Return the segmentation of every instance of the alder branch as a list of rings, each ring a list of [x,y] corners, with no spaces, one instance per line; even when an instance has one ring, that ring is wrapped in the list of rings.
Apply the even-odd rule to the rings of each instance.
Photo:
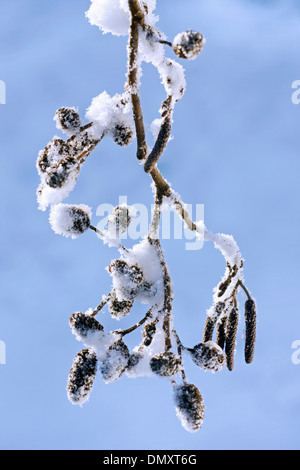
[[[139,33],[139,25],[144,25],[144,15],[137,0],[129,0],[129,5],[131,16],[129,46],[128,82],[128,90],[130,91],[132,104],[133,113],[136,131],[137,143],[137,157],[139,161],[145,160],[148,149],[146,141],[145,131],[142,108],[139,94],[138,77],[138,59]]]

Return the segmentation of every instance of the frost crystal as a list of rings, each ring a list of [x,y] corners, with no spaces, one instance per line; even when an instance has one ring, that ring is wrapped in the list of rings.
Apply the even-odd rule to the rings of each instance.
[[[84,232],[89,228],[92,215],[91,209],[87,206],[83,204],[79,205],[73,205],[63,204],[59,203],[61,204],[56,205],[51,208],[49,219],[51,227],[55,233],[68,237],[70,236],[74,239]]]

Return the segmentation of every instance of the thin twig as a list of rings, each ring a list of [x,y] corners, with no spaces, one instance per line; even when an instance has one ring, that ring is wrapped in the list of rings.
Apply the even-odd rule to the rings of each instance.
[[[93,311],[90,316],[96,316],[103,308],[108,302],[111,298],[112,297],[112,293],[110,293],[106,295],[101,302]]]
[[[149,317],[151,317],[152,313],[152,308],[150,308],[144,317],[137,323],[131,327],[125,330],[117,330],[113,331],[113,333],[118,334],[124,336],[132,332],[138,328],[143,324],[144,324]]]
[[[129,250],[121,244],[119,239],[118,238],[116,239],[109,239],[110,244],[115,246],[118,250],[124,252],[124,253],[128,253]],[[88,227],[92,230],[104,240],[108,239],[107,238],[105,234],[106,233],[104,233],[94,226],[92,225],[91,225]]]

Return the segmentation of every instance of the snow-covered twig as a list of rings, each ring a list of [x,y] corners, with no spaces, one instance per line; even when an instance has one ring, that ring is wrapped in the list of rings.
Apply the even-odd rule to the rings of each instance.
[[[220,371],[226,363],[228,369],[233,370],[239,315],[237,296],[241,287],[247,298],[245,305],[245,362],[253,362],[256,334],[256,304],[244,282],[244,262],[237,244],[232,236],[209,231],[202,222],[192,220],[181,197],[176,193],[157,167],[170,139],[175,105],[184,95],[186,85],[184,69],[179,62],[165,56],[165,46],[170,47],[178,59],[194,60],[204,47],[205,39],[201,33],[191,30],[178,33],[171,43],[156,25],[158,18],[154,13],[156,0],[91,0],[92,4],[87,14],[88,19],[105,33],[109,32],[116,35],[129,35],[127,80],[122,93],[111,96],[105,91],[94,97],[86,113],[87,125],[83,123],[76,108],[59,108],[54,117],[56,127],[67,135],[66,141],[56,135],[38,155],[37,168],[41,181],[37,193],[39,208],[44,211],[50,206],[49,222],[55,233],[74,239],[91,228],[106,245],[118,249],[119,258],[112,260],[107,269],[112,279],[112,288],[96,308],[72,314],[69,321],[72,333],[86,347],[77,354],[72,364],[67,386],[68,397],[72,403],[82,405],[89,397],[99,370],[106,384],[119,379],[125,374],[129,377],[149,375],[168,379],[172,385],[176,412],[185,429],[193,433],[201,428],[204,417],[203,399],[197,387],[188,382],[183,355],[188,354],[196,365],[204,370]],[[84,204],[62,204],[76,185],[82,165],[102,140],[108,136],[121,147],[130,145],[135,137],[137,142],[137,158],[151,178],[151,184],[154,189],[154,207],[147,236],[129,249],[121,244],[120,234],[125,233],[131,222],[132,215],[127,205],[116,207],[109,218],[107,230],[100,230],[92,224],[92,210]],[[162,211],[171,206],[184,223],[185,227],[207,242],[213,243],[225,258],[225,274],[214,290],[212,306],[208,309],[201,342],[192,347],[184,346],[174,325],[172,280],[159,238],[159,230]],[[157,70],[167,96],[159,108],[160,119],[153,121],[157,131],[153,148],[148,148],[140,93],[143,61],[151,63]],[[148,306],[143,317],[129,328],[106,332],[96,316],[107,309],[112,318],[119,321],[129,314],[136,303]],[[142,342],[130,351],[124,338],[138,329],[142,330]]]

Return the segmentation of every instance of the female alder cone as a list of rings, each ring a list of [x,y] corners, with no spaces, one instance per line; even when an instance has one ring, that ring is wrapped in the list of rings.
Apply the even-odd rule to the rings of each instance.
[[[127,315],[130,311],[133,305],[134,301],[124,301],[126,300],[119,301],[116,296],[115,294],[114,294],[109,304],[109,310],[112,317],[119,320]]]
[[[153,372],[158,375],[164,377],[169,377],[173,376],[178,372],[180,364],[180,360],[178,356],[171,352],[163,352],[165,353],[156,354],[150,361],[150,367]]]
[[[50,187],[55,189],[56,188],[62,188],[69,181],[70,177],[77,178],[80,170],[80,166],[77,161],[74,157],[67,156],[66,158],[60,160],[54,164],[49,168],[48,173],[46,180],[46,184]]]
[[[126,231],[131,221],[131,218],[129,209],[126,205],[122,205],[114,208],[113,212],[112,212],[108,218],[108,223],[107,228],[110,235],[115,238],[118,237]]]
[[[92,214],[91,209],[87,206],[82,204],[80,205],[70,205],[61,203],[56,205],[51,208],[49,220],[51,226],[55,233],[63,235],[67,237],[70,236],[73,238],[77,238],[81,234],[85,232],[90,226],[90,222]]]
[[[37,169],[40,174],[46,172],[49,167],[54,163],[58,161],[68,157],[70,153],[70,149],[68,144],[63,140],[57,137],[55,137],[44,149],[39,152],[37,162]]]
[[[121,300],[132,301],[142,288],[142,281],[144,280],[144,276],[142,270],[136,265],[129,265],[126,261],[118,259],[111,262],[109,266],[109,271],[113,277],[114,283],[114,287],[117,288],[118,293],[118,297],[121,297]]]
[[[69,400],[74,404],[78,404],[80,405],[87,401],[95,379],[97,366],[97,356],[95,350],[91,349],[84,349],[77,354],[73,361],[68,379],[67,388],[67,392]]]
[[[83,340],[87,338],[87,336],[96,332],[103,331],[103,326],[93,317],[89,315],[79,312],[77,312],[71,315],[69,323],[72,331],[76,336]]]
[[[80,130],[81,124],[81,120],[79,115],[76,109],[74,108],[70,108],[62,107],[57,110],[54,119],[56,122],[57,128],[58,128],[64,131],[68,134],[72,134],[77,132]]]
[[[187,431],[191,432],[195,432],[201,428],[204,418],[204,412],[205,408],[203,402],[202,396],[196,386],[192,384],[185,384],[183,385],[176,385],[174,388],[174,397],[176,412],[183,426]]]
[[[192,358],[196,365],[206,370],[217,371],[221,370],[224,364],[224,357],[222,349],[218,345],[212,341],[206,341],[208,342],[198,344],[192,349],[190,351]]]
[[[125,124],[120,123],[114,126],[112,133],[113,139],[119,146],[128,146],[131,142],[133,140],[134,134],[132,127],[128,126]]]
[[[151,344],[153,339],[156,332],[156,323],[154,320],[153,322],[146,325],[145,325],[143,333],[143,342],[144,346],[149,347]]]
[[[100,370],[102,374],[103,378],[106,383],[112,382],[118,380],[124,372],[127,366],[130,355],[128,348],[125,343],[121,339],[110,346],[102,358],[100,366]]]
[[[128,361],[127,370],[128,371],[132,371],[139,363],[144,356],[143,355],[141,352],[133,352],[130,356]]]
[[[189,30],[184,32],[180,33],[174,38],[173,43],[173,49],[177,56],[183,59],[195,59],[201,51],[205,43],[205,40],[202,34],[196,31]]]

